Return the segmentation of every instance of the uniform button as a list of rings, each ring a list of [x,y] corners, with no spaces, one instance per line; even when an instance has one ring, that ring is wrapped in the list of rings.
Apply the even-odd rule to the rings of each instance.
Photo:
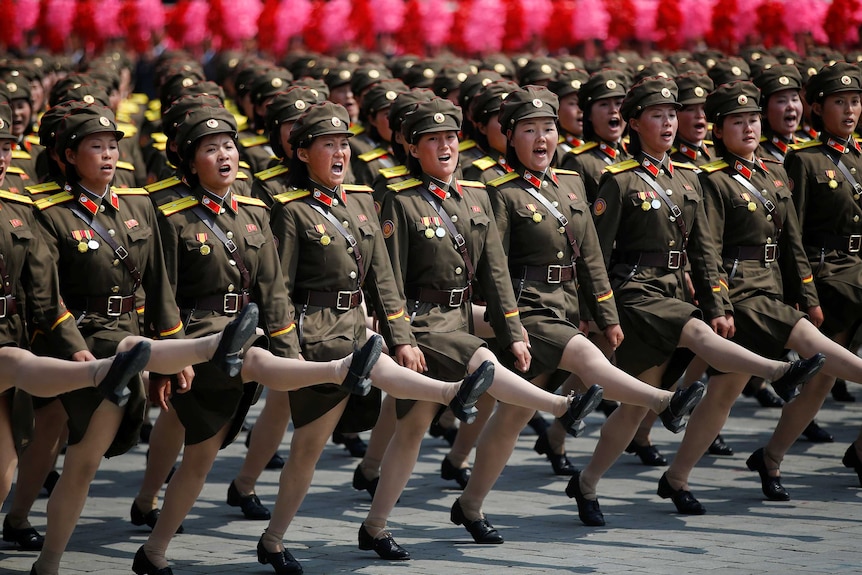
[[[99,207],[99,211],[100,213],[104,213],[105,211],[105,207],[104,205],[100,205]]]
[[[337,199],[333,199],[332,202],[332,206],[337,206],[339,203]]]
[[[557,259],[561,259],[564,257],[564,253],[562,251],[558,251],[556,255]]]
[[[676,240],[670,240],[668,244],[670,248],[671,247],[674,247],[676,242],[674,241]]]
[[[353,254],[354,250],[352,247],[348,247],[347,249],[347,253],[349,254]]]
[[[553,201],[552,204],[554,207],[558,207],[559,205],[560,204],[556,201]]]
[[[349,228],[350,223],[346,220],[342,222],[342,224],[345,228]]]
[[[228,292],[232,292],[236,289],[235,288],[234,284],[229,284],[227,290]]]
[[[119,259],[114,259],[112,263],[113,266],[115,267],[119,265],[120,261]]]
[[[230,261],[229,259],[229,264],[232,266],[236,266],[236,261],[231,259]]]
[[[854,194],[853,198],[858,201],[862,196],[859,195],[861,194]]]
[[[564,226],[560,226],[558,229],[558,231],[560,234],[564,234],[565,232],[565,228]]]
[[[118,293],[120,290],[119,286],[114,286],[111,288],[111,292],[114,293]]]
[[[772,243],[772,238],[770,237],[768,237],[766,241],[766,243]]]
[[[357,276],[356,272],[355,271],[351,271],[349,274],[349,276],[351,279],[355,279]]]
[[[451,221],[454,223],[456,223],[458,220],[458,216],[456,215],[452,215],[451,217]]]
[[[666,193],[668,196],[672,196],[673,195],[673,191],[671,189],[667,189],[666,192]]]
[[[114,229],[109,229],[108,232],[109,236],[114,237],[116,233]]]
[[[550,184],[546,181],[543,181],[542,183],[542,187],[547,188],[549,185]]]
[[[220,208],[219,213],[220,214],[224,214],[225,212],[225,208],[221,207],[223,208]]]
[[[455,273],[460,275],[462,272],[463,271],[461,267],[456,267],[455,269]]]
[[[449,199],[451,197],[451,193],[450,192],[446,192],[445,197],[447,199]]]
[[[225,234],[228,239],[232,239],[234,236],[233,232],[231,231],[227,231],[226,234]]]
[[[856,168],[850,168],[850,173],[852,174],[856,174]]]
[[[767,221],[772,221],[773,217],[771,215],[767,215],[766,217]]]
[[[860,221],[860,217],[859,215],[855,215],[853,219],[854,222],[858,222]]]

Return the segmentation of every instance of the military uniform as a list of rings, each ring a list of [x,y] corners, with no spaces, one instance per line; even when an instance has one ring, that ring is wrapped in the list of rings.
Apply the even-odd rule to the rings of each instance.
[[[477,181],[486,184],[511,172],[512,168],[507,164],[506,159],[502,156],[495,160],[490,156],[486,155],[469,163],[463,170],[464,178],[469,181]]]
[[[777,65],[764,70],[753,78],[754,83],[760,90],[763,103],[762,107],[766,112],[768,98],[779,92],[791,91],[798,95],[802,87],[802,77],[795,65]],[[773,158],[782,164],[790,148],[798,141],[795,134],[786,135],[777,133],[769,124],[767,116],[764,112],[762,123],[762,134],[760,146],[756,152],[757,157]]]

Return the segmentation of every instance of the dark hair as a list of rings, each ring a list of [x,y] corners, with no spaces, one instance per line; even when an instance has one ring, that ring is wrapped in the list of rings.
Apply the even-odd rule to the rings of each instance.
[[[812,128],[818,132],[824,131],[824,125],[823,120],[821,115],[814,112],[813,107],[811,109],[810,116]],[[818,101],[822,103],[822,100],[818,100]]]
[[[475,124],[473,133],[471,138],[476,142],[478,147],[483,151],[490,152],[491,148],[486,134],[482,133],[482,132],[479,128],[480,125],[487,127],[487,120],[484,124],[477,121]],[[468,134],[462,130],[466,138]],[[466,121],[463,123],[466,124]],[[471,126],[473,125],[471,122]]]
[[[723,131],[724,123],[728,115],[723,115],[716,120],[713,124],[713,147],[717,157],[724,157],[727,155],[728,151],[723,141],[715,132],[715,128],[718,127]]]
[[[627,152],[632,156],[636,156],[643,151],[642,145],[640,141],[639,133],[634,130],[630,130],[629,137],[629,142],[626,148]]]
[[[412,177],[420,178],[423,172],[421,164],[417,158],[408,152],[406,156],[405,164]]]
[[[301,189],[307,186],[309,179],[309,174],[307,164],[300,159],[298,153],[296,153],[298,148],[295,148],[293,158],[291,158],[288,165],[289,169],[287,175],[287,185]],[[302,147],[307,148],[307,145]]]

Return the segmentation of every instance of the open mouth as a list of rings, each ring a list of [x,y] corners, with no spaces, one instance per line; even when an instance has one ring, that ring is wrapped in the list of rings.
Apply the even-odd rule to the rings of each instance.
[[[334,163],[332,166],[331,170],[333,174],[337,175],[341,175],[343,173],[344,167],[342,163]]]
[[[620,127],[622,122],[620,118],[614,117],[615,118],[611,118],[608,122],[608,126],[613,129],[619,128]]]
[[[219,173],[222,175],[228,175],[231,171],[231,166],[229,165],[223,165],[219,167]]]
[[[444,155],[438,156],[438,161],[442,163],[446,163],[450,161],[451,157],[452,157],[451,154],[448,154]]]
[[[533,149],[532,153],[540,158],[546,158],[548,154],[547,148],[545,147],[538,147]]]

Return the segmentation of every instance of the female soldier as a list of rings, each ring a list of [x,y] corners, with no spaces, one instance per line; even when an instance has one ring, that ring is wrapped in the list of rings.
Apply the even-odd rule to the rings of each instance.
[[[439,383],[420,374],[425,368],[423,355],[413,344],[403,307],[404,299],[394,279],[375,215],[371,188],[342,184],[350,158],[348,113],[343,106],[328,102],[309,107],[293,126],[289,140],[294,152],[289,184],[293,190],[277,196],[272,222],[273,234],[277,238],[286,287],[298,314],[299,336],[304,357],[321,361],[338,356],[366,337],[365,313],[361,304],[363,291],[368,294],[377,315],[380,329],[398,364],[384,354],[371,375],[376,387],[397,398],[411,398],[450,406],[458,418],[469,422],[475,415],[474,403],[490,384],[494,367],[489,362],[461,383]],[[283,536],[309,489],[318,458],[339,420],[345,432],[369,430],[379,416],[380,392],[368,396],[365,401],[348,402],[347,394],[338,386],[325,384],[291,392],[290,400],[295,428],[288,460],[282,472],[273,516],[257,547],[258,562],[271,564],[277,573],[299,573],[302,569],[282,544]]]
[[[500,127],[499,118],[500,107],[505,98],[512,92],[518,89],[518,85],[512,81],[500,80],[492,82],[480,89],[471,102],[471,115],[477,132],[474,138],[479,148],[484,151],[486,155],[474,161],[463,169],[465,180],[475,181],[486,183],[511,171],[506,162],[506,139]]]
[[[500,401],[553,413],[564,420],[567,429],[574,430],[601,399],[601,388],[594,386],[582,397],[555,396],[530,384],[502,366],[482,340],[470,333],[471,316],[469,304],[473,282],[479,283],[500,348],[512,351],[515,366],[522,371],[529,370],[530,358],[509,279],[505,275],[506,260],[496,227],[492,225],[490,201],[479,183],[464,184],[452,178],[458,164],[458,136],[462,112],[446,100],[436,98],[420,105],[405,117],[402,129],[409,146],[408,166],[415,178],[399,185],[382,209],[383,229],[398,285],[404,287],[413,334],[426,357],[429,371],[439,377],[454,378],[477,369],[482,362],[493,361],[498,367],[489,393]],[[417,458],[421,439],[438,410],[436,405],[427,402],[399,403],[397,429],[383,459],[381,477],[369,512],[359,531],[359,549],[373,550],[383,559],[409,559],[409,553],[396,543],[385,529],[387,518],[407,483]],[[464,525],[477,543],[500,543],[503,539],[484,517],[479,507],[464,508],[456,499],[449,518],[457,525]],[[497,452],[497,457],[507,458],[512,450],[490,432],[481,434],[477,453],[486,450]]]
[[[862,112],[862,77],[856,65],[839,62],[823,68],[806,85],[806,101],[811,104],[812,120],[821,132],[819,139],[799,146],[786,157],[786,165],[802,233],[803,243],[814,273],[814,280],[823,310],[824,319],[821,329],[830,339],[846,347],[862,319],[862,261],[858,258],[862,244],[862,180],[857,173],[862,169],[862,148],[853,135]],[[862,484],[862,433],[847,450],[843,459],[844,465],[856,471]]]
[[[621,327],[628,337],[616,350],[617,364],[625,371],[654,386],[675,382],[692,355],[680,358],[676,349],[685,347],[721,372],[754,374],[773,381],[780,388],[792,388],[810,378],[824,363],[821,355],[792,364],[764,359],[723,338],[733,335],[732,318],[721,296],[713,243],[709,236],[697,180],[683,169],[676,169],[668,157],[677,130],[677,85],[671,80],[656,76],[642,81],[628,93],[622,107],[622,115],[630,124],[635,158],[608,170],[601,183],[599,195],[593,207],[598,235],[614,289]],[[630,442],[646,408],[624,404],[609,417],[589,465],[569,482],[566,493],[577,500],[580,518],[586,525],[604,525],[596,494],[596,484]],[[691,275],[702,311],[684,300],[682,271],[687,261],[691,263]]]

